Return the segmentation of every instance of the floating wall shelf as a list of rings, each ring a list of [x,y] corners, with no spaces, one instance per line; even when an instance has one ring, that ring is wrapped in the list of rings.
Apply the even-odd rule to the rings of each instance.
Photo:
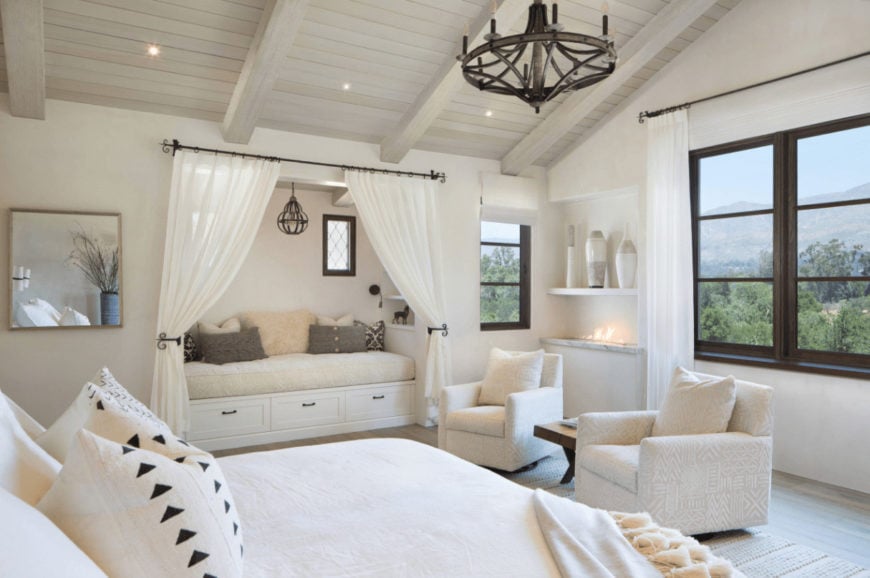
[[[570,296],[638,296],[638,289],[634,288],[551,288],[546,292],[551,295]]]

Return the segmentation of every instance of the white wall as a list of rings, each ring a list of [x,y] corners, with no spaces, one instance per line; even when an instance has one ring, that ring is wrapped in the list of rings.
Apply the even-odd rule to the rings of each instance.
[[[249,147],[224,145],[216,123],[49,100],[45,122],[10,117],[5,94],[0,99],[0,210],[5,214],[10,207],[118,212],[122,214],[124,255],[124,328],[75,331],[9,331],[8,311],[0,314],[0,388],[45,424],[57,417],[100,366],[106,363],[139,399],[150,399],[159,288],[172,157],[161,152],[158,143],[167,138],[205,147],[222,147],[318,161],[380,166],[376,145],[257,129]],[[440,208],[444,224],[444,247],[448,311],[455,380],[460,381],[482,377],[489,346],[529,349],[539,347],[538,337],[557,333],[553,326],[559,323],[554,301],[547,299],[546,288],[558,282],[557,259],[549,248],[559,228],[556,211],[544,207],[533,237],[532,327],[530,331],[479,332],[479,224],[480,172],[499,172],[498,162],[449,155],[412,151],[398,168],[447,171],[447,183],[441,187]],[[319,249],[313,266],[310,254],[291,256],[293,239],[277,238],[265,223],[258,246],[282,250],[245,264],[245,275],[208,315],[216,319],[242,310],[255,302],[251,281],[274,266],[271,288],[264,282],[262,306],[284,307],[313,298],[315,311],[339,314],[349,307],[366,320],[375,304],[364,288],[377,276],[371,256],[364,257],[365,267],[353,282],[329,279],[324,285],[293,282],[286,270],[290,259],[319,277]],[[414,333],[387,332],[392,349],[414,354],[420,361],[426,331],[419,323]],[[8,258],[8,218],[0,219],[0,251],[6,272],[12,270]],[[315,209],[321,201],[303,191],[303,200]],[[283,190],[273,200],[270,213],[287,199]],[[302,242],[319,242],[316,224]],[[305,167],[282,169],[282,175],[311,172]],[[418,388],[418,416],[423,416],[422,388]],[[8,301],[8,286],[4,284],[0,298]],[[543,178],[543,172],[532,170],[527,176]]]
[[[637,123],[637,112],[655,109],[722,92],[843,58],[866,50],[866,24],[870,19],[870,3],[862,0],[744,0],[709,31],[668,65],[655,80],[617,109],[608,123],[548,172],[551,200],[579,198],[602,191],[639,187],[642,198],[645,181],[646,127]],[[827,377],[820,375],[757,369],[745,366],[699,363],[700,370],[733,375],[774,385],[776,417],[774,440],[774,467],[779,470],[870,493],[870,454],[864,448],[870,432],[870,384],[866,380]],[[620,210],[619,200],[613,201],[613,210]]]
[[[290,190],[277,188],[269,204],[249,255],[235,279],[221,298],[202,318],[208,322],[218,322],[244,311],[267,311],[306,308],[319,315],[334,317],[352,313],[355,319],[371,323],[381,318],[377,305],[377,298],[369,295],[368,288],[372,283],[382,284],[383,268],[372,248],[361,222],[357,219],[356,276],[322,276],[322,215],[327,214],[357,216],[354,207],[333,207],[331,193],[307,190],[300,186],[296,188],[296,197],[309,217],[309,227],[301,235],[286,235],[277,228],[276,219],[290,197]]]

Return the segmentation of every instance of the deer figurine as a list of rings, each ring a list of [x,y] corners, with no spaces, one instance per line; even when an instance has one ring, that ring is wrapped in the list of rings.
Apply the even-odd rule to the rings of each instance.
[[[402,311],[395,311],[392,322],[394,324],[398,324],[407,325],[407,322],[410,310],[409,306],[406,305]]]

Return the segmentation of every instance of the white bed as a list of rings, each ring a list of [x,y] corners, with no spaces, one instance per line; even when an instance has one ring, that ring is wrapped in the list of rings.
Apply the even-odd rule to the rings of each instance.
[[[245,576],[252,578],[280,577],[495,576],[503,577],[614,576],[661,577],[661,573],[626,541],[609,514],[539,491],[535,492],[439,450],[406,440],[373,439],[231,456],[219,460],[233,493],[245,531]]]

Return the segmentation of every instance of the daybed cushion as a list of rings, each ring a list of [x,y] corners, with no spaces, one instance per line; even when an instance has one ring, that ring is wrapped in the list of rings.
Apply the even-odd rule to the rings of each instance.
[[[276,356],[261,360],[228,364],[220,366],[196,362],[184,364],[190,399],[200,399],[285,392],[354,385],[385,383],[413,380],[415,372],[414,360],[402,355],[385,352],[361,352],[357,353],[324,354],[316,355],[302,353]]]
[[[246,312],[241,315],[242,329],[258,327],[262,344],[266,354],[270,356],[307,352],[308,348],[309,326],[316,324],[317,316],[305,309],[290,311],[262,312]]]
[[[0,576],[9,577],[51,577],[106,578],[105,574],[59,529],[38,510],[0,488],[0,510],[3,514],[3,519],[0,525],[0,544],[2,548],[0,555]]]

